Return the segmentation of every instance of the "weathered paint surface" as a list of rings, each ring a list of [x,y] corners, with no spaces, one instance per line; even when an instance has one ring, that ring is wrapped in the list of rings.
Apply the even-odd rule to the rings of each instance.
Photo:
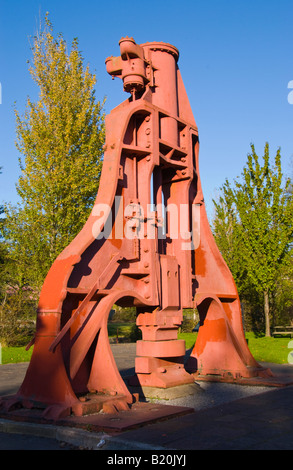
[[[110,413],[125,408],[135,400],[120,375],[111,352],[107,331],[107,318],[114,303],[137,308],[137,324],[142,332],[142,340],[137,343],[136,374],[131,383],[164,388],[194,382],[194,375],[232,376],[238,378],[270,374],[258,365],[250,353],[244,337],[239,299],[233,278],[216,245],[209,226],[201,186],[198,161],[199,147],[198,131],[178,66],[179,51],[173,46],[159,41],[138,45],[129,37],[120,39],[120,56],[107,58],[106,67],[108,74],[122,78],[124,88],[131,96],[112,111],[106,118],[106,141],[104,149],[104,160],[99,190],[93,210],[81,232],[54,262],[46,278],[40,295],[33,355],[25,378],[17,396],[6,405],[12,409],[17,405],[32,407],[38,403],[45,407],[44,417],[56,419],[72,412],[78,415],[103,409]],[[184,366],[185,344],[177,339],[177,332],[182,320],[182,308],[198,308],[201,324],[197,341],[185,370]],[[156,205],[156,210],[150,213],[149,206],[151,202]],[[90,391],[95,400],[85,398]],[[107,236],[102,236],[105,229],[110,227]],[[164,208],[171,208],[164,216]]]

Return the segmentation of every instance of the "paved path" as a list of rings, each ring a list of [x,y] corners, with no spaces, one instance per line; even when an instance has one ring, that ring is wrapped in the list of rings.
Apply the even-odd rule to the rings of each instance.
[[[71,430],[62,429],[61,435],[58,427],[32,425],[27,427],[22,423],[16,423],[17,428],[0,419],[0,449],[26,449],[69,450],[72,444],[77,448],[95,448],[109,451],[126,449],[131,450],[155,449],[178,450],[217,450],[280,449],[293,450],[293,386],[277,388],[201,382],[198,386],[198,392],[192,395],[169,400],[156,400],[160,403],[192,407],[194,412],[186,415],[143,426],[137,429],[126,431],[114,436],[98,433],[91,433],[81,430]],[[28,363],[10,364],[0,366],[0,396],[14,394],[22,382]],[[132,375],[134,368],[135,344],[113,344],[112,349],[116,362],[122,376]],[[269,365],[276,375],[289,374],[293,377],[293,365]],[[65,443],[60,446],[60,441]]]

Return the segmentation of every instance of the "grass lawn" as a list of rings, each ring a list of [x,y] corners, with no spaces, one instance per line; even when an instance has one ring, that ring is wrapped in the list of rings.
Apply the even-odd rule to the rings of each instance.
[[[118,334],[118,337],[128,336],[130,334],[133,323],[119,323],[114,322],[112,323],[108,323],[108,333],[109,337],[114,337],[116,338]]]
[[[291,340],[290,337],[276,338],[262,336],[258,337],[253,333],[245,333],[248,341],[248,346],[256,361],[263,362],[269,362],[281,364],[288,364],[288,355],[290,351],[288,345]],[[4,364],[8,363],[29,362],[33,350],[32,346],[29,351],[25,351],[25,347],[2,347],[2,363]],[[119,338],[130,334],[132,323],[109,323],[108,326],[109,337],[116,338],[117,336],[117,328]],[[192,348],[196,340],[197,333],[178,333],[178,339],[184,339],[186,343],[186,350]]]
[[[25,362],[29,362],[33,351],[33,346],[27,352],[24,347],[1,347],[2,357],[2,364],[13,363]],[[129,336],[131,332],[132,323],[116,323],[108,323],[108,330],[109,338],[117,338],[117,333],[119,338]]]
[[[32,354],[33,348],[32,346],[29,350],[30,351],[26,351],[24,347],[3,347],[2,350],[2,364],[13,363],[25,362],[29,362]]]
[[[252,332],[246,333],[246,337],[248,340],[248,346],[252,354],[257,361],[262,362],[268,362],[280,364],[288,364],[288,355],[290,351],[288,347],[291,337],[279,337],[277,338],[261,336],[263,337],[256,337]]]
[[[291,340],[291,337],[281,337],[277,338],[261,336],[256,336],[253,332],[249,332],[245,335],[248,342],[248,346],[252,354],[256,361],[263,362],[268,362],[282,364],[288,364],[288,355],[291,349],[288,349],[288,345]],[[186,349],[190,348],[194,345],[196,338],[197,333],[180,333],[177,337],[181,339],[185,339],[186,343]]]

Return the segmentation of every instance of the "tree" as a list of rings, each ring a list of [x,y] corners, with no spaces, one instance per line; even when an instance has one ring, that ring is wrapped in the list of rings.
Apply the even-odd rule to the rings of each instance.
[[[221,189],[222,194],[220,194],[218,201],[213,200],[215,208],[215,216],[213,222],[213,232],[218,247],[230,269],[234,278],[237,282],[239,293],[243,293],[245,289],[244,283],[246,279],[245,268],[241,260],[241,250],[239,250],[239,243],[241,242],[237,228],[238,222],[239,224],[236,208],[234,202],[233,194],[231,194],[230,187],[226,182]]]
[[[3,267],[5,263],[6,255],[6,246],[3,239],[4,226],[5,220],[2,216],[4,212],[4,209],[2,205],[0,205],[0,301],[1,299],[1,290],[3,275]],[[0,167],[0,174],[2,174],[2,167]]]
[[[29,67],[30,74],[39,88],[39,98],[37,102],[27,99],[26,110],[23,116],[15,109],[16,123],[16,146],[22,156],[19,160],[21,172],[16,188],[21,201],[16,207],[6,204],[6,223],[5,234],[10,243],[11,258],[17,260],[16,277],[19,285],[27,282],[35,286],[40,286],[49,268],[56,257],[69,243],[81,229],[87,219],[97,194],[102,163],[102,148],[104,141],[104,124],[103,103],[96,101],[95,92],[96,76],[90,73],[89,66],[84,67],[84,60],[78,49],[78,39],[74,39],[68,52],[66,42],[61,34],[54,38],[52,25],[47,14],[44,25],[33,39],[32,52],[32,61]]]
[[[216,211],[214,225],[215,237],[229,266],[229,258],[226,253],[229,249],[229,230],[227,230],[227,220],[230,220],[230,226],[233,237],[233,248],[232,255],[236,255],[238,286],[242,281],[251,285],[263,298],[265,325],[265,335],[270,337],[270,303],[278,281],[280,271],[290,260],[290,249],[293,239],[293,200],[287,192],[290,185],[290,179],[286,179],[284,185],[281,164],[281,157],[280,150],[277,151],[274,161],[274,167],[270,165],[269,146],[266,142],[262,164],[255,151],[255,147],[251,144],[251,152],[248,156],[247,163],[243,170],[242,177],[235,180],[233,189],[227,179],[221,189],[221,196],[219,202],[214,202]]]

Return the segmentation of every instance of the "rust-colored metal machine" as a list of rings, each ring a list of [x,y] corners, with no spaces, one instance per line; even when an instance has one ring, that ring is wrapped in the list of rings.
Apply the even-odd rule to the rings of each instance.
[[[138,45],[129,37],[120,40],[120,56],[106,59],[106,70],[113,77],[120,77],[130,97],[114,109],[106,118],[106,137],[103,166],[96,202],[83,229],[54,262],[45,280],[39,299],[33,354],[24,380],[10,407],[20,402],[23,407],[44,406],[44,417],[55,418],[71,413],[79,415],[102,409],[106,412],[127,408],[135,399],[118,371],[108,339],[107,324],[109,313],[114,304],[137,308],[137,323],[143,338],[137,342],[135,369],[132,385],[166,388],[194,382],[195,377],[246,378],[271,374],[256,363],[249,350],[244,336],[239,298],[233,278],[214,241],[207,218],[200,180],[198,158],[199,148],[198,131],[177,63],[179,54],[174,46],[159,41]],[[182,308],[198,308],[200,319],[199,337],[185,366],[185,342],[177,338],[178,329],[182,322]],[[83,401],[82,397],[90,393],[92,399]]]

